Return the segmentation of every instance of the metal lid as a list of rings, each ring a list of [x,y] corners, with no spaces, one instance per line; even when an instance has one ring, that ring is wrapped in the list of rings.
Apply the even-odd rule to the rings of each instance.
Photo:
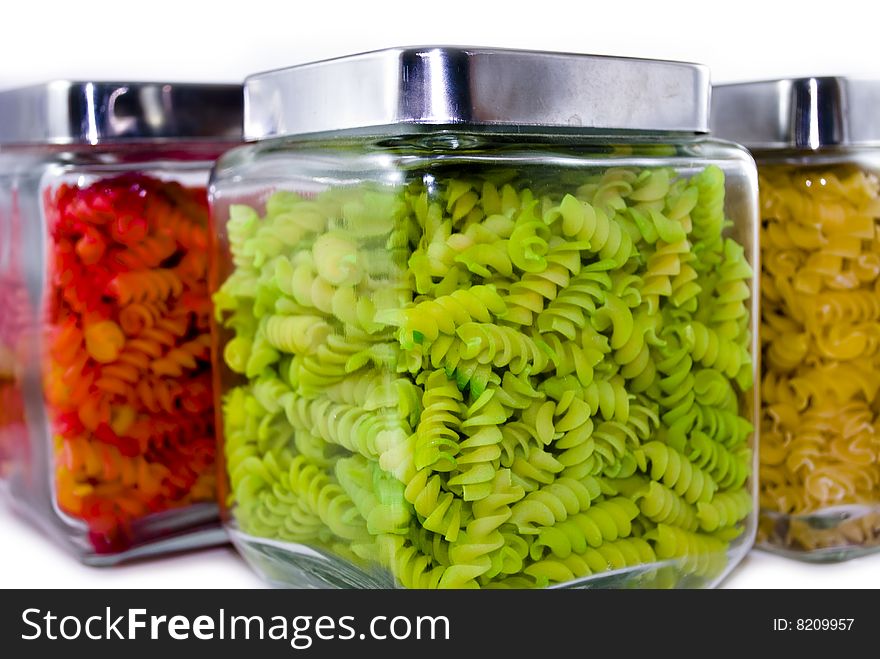
[[[243,117],[243,98],[241,85],[137,82],[91,82],[62,80],[0,92],[0,145],[47,144],[67,145],[76,144],[115,144],[172,140],[225,141],[241,141]]]
[[[249,140],[346,130],[387,129],[396,125],[555,128],[698,132],[707,132],[710,87],[708,70],[701,65],[655,60],[515,50],[431,46],[379,50],[252,75],[245,81],[245,138]]]
[[[842,77],[811,77],[717,85],[713,90],[711,121],[712,131],[716,136],[738,142],[752,149],[816,149],[832,146],[880,145],[880,81],[858,80]]]

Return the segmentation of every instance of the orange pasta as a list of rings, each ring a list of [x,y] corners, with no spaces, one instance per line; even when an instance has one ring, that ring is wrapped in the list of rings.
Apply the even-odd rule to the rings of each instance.
[[[10,478],[12,469],[23,460],[20,453],[27,448],[27,432],[24,424],[23,411],[24,406],[20,389],[15,381],[8,377],[0,377],[0,479]]]
[[[760,527],[764,541],[806,551],[837,545],[877,543],[876,516],[869,507],[880,503],[880,255],[880,200],[877,177],[854,166],[804,167],[773,165],[763,167],[760,180],[762,219],[762,336],[763,366],[760,469],[761,503],[768,515]],[[826,511],[834,506],[840,520],[850,520],[834,533],[794,518]]]
[[[9,269],[15,274],[0,279],[0,300],[6,309],[0,313],[0,480],[12,480],[15,472],[22,472],[28,461],[29,447],[24,415],[24,403],[18,366],[23,356],[30,352],[26,337],[26,330],[31,313],[31,307],[25,286],[18,275],[19,265],[15,256],[16,263]]]
[[[62,510],[88,523],[90,540],[98,553],[122,551],[133,543],[134,525],[142,517],[200,501],[214,500],[214,441],[210,367],[209,299],[207,291],[207,203],[205,189],[190,189],[137,174],[98,181],[84,188],[64,184],[45,199],[53,246],[52,292],[49,299],[50,330],[45,391],[55,434],[56,496]]]

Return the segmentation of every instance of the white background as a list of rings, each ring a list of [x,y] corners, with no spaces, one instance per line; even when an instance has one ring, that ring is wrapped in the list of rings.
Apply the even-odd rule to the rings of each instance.
[[[484,2],[477,0],[242,0],[238,2],[178,0],[71,2],[24,1],[7,3],[3,10],[3,33],[0,39],[0,89],[54,78],[195,81],[238,81],[250,73],[360,51],[398,45],[443,44],[526,48],[698,61],[711,67],[715,82],[775,77],[836,74],[880,78],[880,6],[872,2],[760,1],[555,0]],[[261,582],[226,548],[110,569],[86,569],[7,512],[0,509],[0,587],[258,587]],[[726,588],[880,587],[880,554],[842,564],[811,566],[755,552],[727,579]]]

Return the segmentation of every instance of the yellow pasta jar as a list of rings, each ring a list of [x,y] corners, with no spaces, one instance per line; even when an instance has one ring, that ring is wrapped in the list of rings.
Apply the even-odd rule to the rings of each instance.
[[[755,347],[756,169],[745,149],[706,138],[709,88],[706,69],[692,64],[525,51],[428,47],[378,51],[251,76],[246,83],[246,144],[218,160],[209,191],[219,256],[213,282],[219,410],[226,479],[222,496],[231,537],[246,559],[273,584],[327,587],[477,588],[714,586],[751,546],[757,520],[753,471]]]
[[[880,182],[878,176],[880,133],[875,115],[880,83],[831,77],[794,79],[718,86],[714,93],[713,131],[751,147],[759,164],[762,284],[760,338],[762,361],[760,440],[760,512],[759,545],[796,558],[818,561],[844,560],[880,549],[880,269]]]

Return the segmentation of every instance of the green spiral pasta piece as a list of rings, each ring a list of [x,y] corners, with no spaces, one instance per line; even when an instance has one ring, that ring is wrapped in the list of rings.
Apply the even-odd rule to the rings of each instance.
[[[720,371],[730,378],[736,378],[742,370],[750,370],[751,358],[746,347],[734,341],[725,339],[716,331],[699,322],[695,321],[681,330],[686,333],[683,341],[691,349],[693,358],[704,366],[714,368]]]
[[[567,288],[573,275],[577,275],[581,268],[580,253],[573,244],[562,242],[551,248],[546,258],[547,268],[540,272],[528,272],[520,279],[513,281],[504,300],[509,312],[504,317],[504,321],[530,327],[534,322],[534,317],[543,311],[547,303],[555,299],[560,289]]]
[[[597,548],[605,543],[629,536],[632,531],[632,522],[640,512],[638,508],[629,498],[617,497],[596,504],[584,512],[572,516],[568,519],[551,526],[540,528],[530,550],[533,559],[538,560],[544,556],[545,550],[559,558],[565,558],[572,553],[583,553],[589,547]]]
[[[614,354],[614,358],[620,367],[620,375],[628,381],[628,388],[633,393],[640,393],[648,389],[657,377],[656,365],[652,356],[651,347],[663,344],[661,340],[657,335],[660,324],[660,317],[649,314],[647,310],[643,309],[633,317],[633,329],[628,339]]]
[[[681,274],[683,257],[691,252],[691,246],[687,239],[672,243],[658,242],[656,248],[647,261],[646,272],[644,278],[644,284],[641,291],[648,304],[648,308],[652,313],[659,308],[660,296],[671,297],[673,293],[673,280]]]
[[[493,286],[475,286],[467,290],[457,290],[450,294],[434,299],[419,302],[409,309],[396,309],[379,313],[376,317],[379,322],[400,327],[398,337],[403,348],[412,348],[414,344],[430,344],[437,340],[441,333],[445,335],[454,335],[458,327],[473,320],[478,322],[487,323],[506,313],[506,305]]]
[[[650,474],[652,480],[660,482],[669,487],[677,494],[683,497],[689,503],[694,503],[698,501],[709,501],[718,489],[717,484],[710,475],[692,464],[687,458],[673,448],[658,441],[652,441],[647,443],[635,452],[640,470]]]
[[[683,558],[694,575],[709,575],[721,573],[726,563],[725,542],[716,537],[698,533],[694,533],[675,527],[660,523],[656,528],[645,534],[644,538],[653,543],[654,550],[658,559]]]
[[[366,410],[379,410],[389,408],[397,408],[401,418],[407,418],[411,426],[417,422],[422,412],[422,402],[423,388],[408,379],[387,374],[363,371],[350,376],[338,383],[327,387],[324,391],[328,399],[334,402],[361,407]]]
[[[630,393],[623,378],[618,376],[593,381],[586,385],[582,384],[578,379],[570,377],[549,377],[539,387],[551,398],[559,400],[568,392],[572,392],[574,396],[585,401],[594,413],[598,412],[604,420],[614,419],[620,422],[627,422],[630,412]]]
[[[504,571],[504,562],[492,559],[505,545],[505,540],[498,528],[508,520],[511,514],[509,504],[523,498],[523,489],[513,484],[510,472],[506,470],[499,470],[493,477],[489,492],[473,505],[473,518],[468,524],[465,530],[451,548],[449,553],[452,563],[443,575],[440,586],[457,588],[477,586],[476,579],[484,575],[491,578]]]
[[[570,340],[575,340],[578,334],[590,321],[591,316],[604,301],[608,291],[611,287],[611,279],[606,272],[585,271],[572,278],[567,286],[537,316],[536,325],[541,333],[556,332]]]
[[[516,456],[511,466],[511,470],[517,483],[527,492],[535,491],[544,485],[550,484],[565,470],[565,466],[551,453],[541,448],[531,450],[527,453]]]
[[[317,506],[291,491],[290,481],[284,466],[292,460],[289,453],[281,452],[277,459],[274,453],[268,453],[261,459],[255,456],[244,459],[238,465],[234,477],[234,493],[239,500],[244,499],[247,503],[240,512],[238,518],[244,529],[251,533],[297,542],[315,542],[326,543],[332,540],[332,532],[321,517]],[[346,519],[338,521],[340,528],[353,528],[357,525],[346,509]],[[347,508],[343,499],[343,509]]]
[[[609,270],[621,267],[633,254],[634,246],[631,237],[614,217],[609,217],[606,211],[592,204],[580,200],[569,194],[563,198],[558,208],[550,211],[545,221],[552,226],[557,220],[561,225],[561,232],[564,237],[575,242],[589,244],[588,250],[598,256],[598,263],[595,267]]]
[[[457,539],[462,527],[466,520],[466,512],[463,501],[451,492],[442,490],[443,482],[439,475],[431,475],[427,469],[422,469],[406,481],[405,497],[408,502],[412,503],[419,516],[423,518],[422,525],[425,529],[442,535],[448,542],[453,542]]]
[[[419,525],[410,525],[409,539],[421,554],[428,556],[435,565],[448,566],[450,563],[449,552],[450,544],[446,542],[442,535],[433,532]]]
[[[594,331],[591,326],[582,330],[581,337],[586,347],[561,339],[553,333],[544,333],[536,338],[549,350],[550,363],[544,372],[554,372],[556,377],[566,379],[574,388],[591,386],[596,378],[595,367],[601,364],[611,349],[607,344],[607,338],[595,332],[596,340],[592,340]],[[573,382],[570,376],[574,376]]]
[[[404,485],[385,472],[375,464],[358,455],[354,455],[348,458],[339,459],[335,465],[336,478],[342,488],[354,503],[370,534],[391,533],[404,535],[409,532],[409,524],[412,514],[412,506],[404,499]]]
[[[696,531],[699,526],[697,511],[693,506],[665,485],[659,482],[638,476],[634,476],[613,482],[614,487],[637,503],[642,514],[648,519],[655,523],[664,523],[690,531]]]
[[[325,441],[372,459],[379,459],[381,455],[404,441],[410,432],[405,421],[392,414],[382,415],[353,406],[334,403],[328,400],[318,400],[301,397],[288,392],[282,398],[284,410],[291,425],[297,428],[310,428]]]
[[[739,489],[744,485],[749,474],[751,459],[751,451],[747,448],[739,450],[735,453],[731,452],[722,444],[712,441],[710,437],[703,432],[695,431],[690,438],[688,458],[697,466],[707,471],[714,479],[721,489]]]
[[[751,512],[753,505],[750,493],[744,489],[737,489],[732,491],[718,493],[711,502],[698,502],[697,507],[697,515],[701,530],[708,532],[714,532],[720,529],[734,527],[736,523],[743,519]]]
[[[285,430],[293,433],[294,446],[300,454],[309,458],[312,463],[322,467],[328,467],[334,464],[335,460],[339,457],[339,452],[335,446],[314,435],[308,431],[300,429],[293,429],[288,426]],[[266,435],[278,437],[280,424],[276,423],[276,428],[270,428]]]
[[[376,539],[380,560],[395,576],[405,588],[432,589],[438,588],[445,573],[446,567],[434,565],[431,558],[417,549],[414,545],[401,536],[389,535],[379,535]]]
[[[494,465],[500,457],[502,434],[499,428],[507,419],[507,414],[496,396],[494,390],[490,389],[485,391],[468,407],[461,425],[462,431],[465,438],[460,445],[461,453],[457,460],[457,470],[448,481],[449,488],[461,488],[463,501],[474,501],[484,498],[492,492],[492,483],[497,471]]]
[[[499,383],[497,376],[491,377],[493,369],[504,369],[514,375],[519,375],[525,372],[541,372],[547,365],[549,360],[545,346],[528,336],[511,328],[488,323],[465,322],[458,327],[455,336],[443,336],[433,342],[426,356],[431,368],[443,368],[448,376],[457,380],[462,388],[470,388],[473,394],[481,394],[490,383]]]
[[[295,316],[267,316],[264,333],[268,342],[272,347],[281,352],[307,354],[313,352],[328,336],[331,330],[330,326],[321,317],[306,315],[299,315]]]
[[[724,174],[713,165],[686,177],[669,168],[610,167],[545,173],[528,168],[476,171],[457,177],[442,169],[385,187],[360,183],[301,194],[280,190],[268,196],[263,213],[244,205],[231,205],[226,229],[233,269],[215,295],[215,317],[226,339],[221,356],[236,380],[222,399],[228,496],[236,526],[250,537],[305,545],[365,571],[381,565],[401,586],[414,588],[541,587],[572,582],[615,570],[669,560],[680,571],[711,581],[726,567],[728,550],[751,514],[749,438],[754,429],[743,413],[753,377],[749,309],[753,275],[742,246],[724,235]]]
[[[699,255],[695,266],[698,271],[704,272],[711,271],[718,264],[723,242],[724,212],[724,175],[719,168],[711,166],[691,178],[691,185],[697,192],[697,200],[690,214],[693,224],[693,235],[696,241],[695,253]]]
[[[699,409],[702,430],[715,441],[719,442],[729,449],[732,449],[743,444],[754,429],[753,425],[746,419],[730,411],[704,407]]]
[[[532,451],[541,449],[542,445],[536,434],[536,430],[521,421],[510,421],[501,427],[502,436],[501,445],[502,454],[499,462],[502,467],[510,468],[517,458],[529,455]],[[530,491],[535,488],[526,488]]]
[[[525,568],[524,572],[535,580],[533,586],[544,587],[553,583],[563,583],[607,571],[643,564],[649,564],[657,560],[656,554],[648,542],[640,538],[626,538],[620,540],[604,543],[595,548],[589,547],[581,554],[574,553],[562,559],[552,556],[535,562]],[[512,587],[524,587],[522,585]]]
[[[446,472],[454,470],[457,466],[456,456],[459,451],[459,440],[464,407],[461,392],[446,376],[442,371],[432,371],[424,379],[424,395],[422,401],[424,407],[416,432],[416,442],[414,459],[416,469],[428,469]]]
[[[503,374],[501,385],[496,391],[496,396],[498,400],[506,410],[523,410],[529,408],[533,402],[544,398],[544,394],[536,390],[526,373],[515,375],[508,370]]]
[[[602,494],[597,478],[588,476],[581,480],[563,477],[527,495],[513,506],[510,521],[517,526],[518,532],[522,534],[538,533],[538,526],[551,526],[589,508],[592,502]]]
[[[321,467],[311,463],[305,456],[299,455],[291,460],[288,479],[284,482],[289,484],[289,491],[299,496],[336,536],[346,540],[352,540],[362,537],[363,529],[361,521],[357,514],[357,510],[352,500],[338,484],[334,483]]]

